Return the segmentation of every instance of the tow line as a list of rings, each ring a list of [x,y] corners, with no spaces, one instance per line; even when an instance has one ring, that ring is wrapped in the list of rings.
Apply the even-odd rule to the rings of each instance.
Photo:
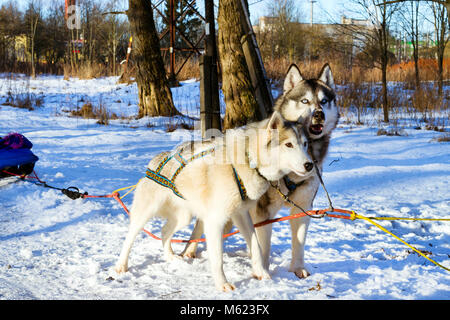
[[[326,209],[305,211],[298,206],[277,189],[280,195],[287,201],[301,210],[302,212],[283,217],[267,220],[254,224],[254,228],[274,223],[289,220],[300,218],[305,216],[319,218],[329,217],[353,221],[358,220],[363,220],[375,226],[384,232],[398,240],[429,261],[446,271],[450,271],[450,268],[444,266],[425,255],[425,254],[408,243],[382,226],[375,222],[375,220],[381,220],[396,221],[400,220],[409,221],[450,221],[450,218],[417,218],[395,217],[367,217],[356,213],[355,211],[336,208],[331,207]],[[31,182],[37,185],[53,189],[59,190],[64,194],[73,200],[81,198],[83,199],[96,198],[113,198],[119,203],[127,214],[130,214],[128,209],[122,200],[126,196],[136,188],[137,184],[115,190],[111,194],[101,195],[89,195],[87,192],[81,193],[77,187],[60,188],[54,187],[49,185],[38,177],[34,170],[32,175],[19,175],[3,170],[1,172],[14,176],[23,181]],[[185,239],[171,239],[172,243],[206,242],[205,238],[183,240]],[[160,238],[144,228],[143,231],[155,240],[162,240]],[[223,239],[239,233],[239,229],[235,231],[223,235]],[[118,192],[128,190],[122,197]]]

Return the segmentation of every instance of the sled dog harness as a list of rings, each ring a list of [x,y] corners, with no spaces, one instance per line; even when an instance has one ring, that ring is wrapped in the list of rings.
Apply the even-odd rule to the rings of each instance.
[[[171,155],[166,156],[158,165],[155,170],[147,168],[146,173],[146,177],[163,186],[172,190],[174,194],[183,199],[185,199],[181,193],[180,193],[175,184],[175,179],[186,165],[190,162],[196,159],[201,158],[205,156],[214,152],[216,148],[211,148],[196,154],[187,159],[183,158],[183,157],[179,151]],[[169,178],[161,174],[163,167],[172,159],[176,160],[181,164],[174,173],[171,178]],[[240,195],[242,200],[247,200],[247,193],[244,185],[242,180],[238,174],[234,166],[232,166],[234,177],[239,190]]]

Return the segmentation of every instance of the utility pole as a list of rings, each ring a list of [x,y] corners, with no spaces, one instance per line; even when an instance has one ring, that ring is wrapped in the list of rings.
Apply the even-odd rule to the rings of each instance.
[[[310,0],[311,7],[310,8],[310,16],[311,14],[310,21],[310,25],[312,28],[313,24],[313,7],[314,3],[318,2],[315,0]]]
[[[310,38],[311,36],[309,47],[309,61],[310,63],[312,59],[313,47],[314,36],[313,35],[313,6],[315,2],[318,2],[315,0],[310,0],[310,5],[311,3],[310,10]]]

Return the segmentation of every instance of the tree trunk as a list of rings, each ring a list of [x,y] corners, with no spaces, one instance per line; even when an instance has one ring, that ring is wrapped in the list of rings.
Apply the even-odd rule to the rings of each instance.
[[[449,10],[450,1],[447,0],[446,6],[445,7],[438,3],[432,3],[431,6],[434,18],[434,25],[436,36],[436,41],[438,72],[438,93],[440,97],[442,97],[443,91],[443,64],[445,48],[450,38],[447,36],[448,28],[450,28]],[[446,16],[445,11],[448,11]]]
[[[419,4],[418,2],[415,6],[415,11],[416,12],[412,11],[412,21],[411,19],[413,32],[412,33],[413,37],[412,41],[413,47],[413,53],[415,72],[415,84],[416,90],[420,90],[420,85],[419,64],[419,20],[418,22],[419,16]],[[410,4],[413,6],[413,3]]]
[[[130,23],[130,27],[135,46],[133,51],[134,55],[134,60],[137,66],[136,79],[138,87],[139,103],[139,116],[172,116],[180,114],[174,106],[171,91],[167,79],[163,61],[160,52],[159,40],[155,26],[153,16],[153,12],[151,6],[151,2],[147,0],[129,0],[129,7],[127,14]]]
[[[387,123],[389,122],[389,107],[388,103],[387,80],[387,76],[388,54],[388,43],[386,25],[384,19],[380,25],[379,34],[381,60],[382,82],[382,95],[383,117],[383,121]]]
[[[438,94],[441,98],[443,94],[443,65],[445,49],[448,41],[448,37],[446,40],[446,33],[447,31],[445,17],[444,13],[445,9],[440,7],[438,12],[439,18],[438,23],[440,23],[440,27],[438,31],[437,37],[438,37],[437,49],[438,77]]]
[[[444,53],[442,49],[442,53],[439,53],[438,58],[438,93],[439,97],[442,97],[443,93],[443,82],[444,78],[443,75],[444,71],[443,69]]]
[[[38,21],[38,17],[32,17],[31,24],[31,76],[33,79],[36,78],[36,70],[35,51],[35,40],[37,25]]]
[[[414,54],[414,58],[415,74],[415,84],[416,90],[420,90],[420,82],[419,65],[419,60],[418,53],[417,50]]]
[[[31,76],[33,79],[36,78],[36,71],[35,62],[34,55],[35,57],[34,50],[34,45],[35,47],[34,40],[34,36],[32,36],[31,41]]]
[[[382,62],[382,95],[383,103],[382,101],[383,109],[383,117],[384,117],[383,121],[387,123],[389,122],[389,107],[388,103],[387,84],[387,63]]]
[[[226,107],[226,112],[224,122],[224,129],[241,126],[253,121],[257,121],[257,111],[258,107],[248,68],[240,41],[244,33],[239,0],[220,0],[219,4],[218,21],[219,26],[218,35],[218,45],[222,74],[222,90],[224,95]]]

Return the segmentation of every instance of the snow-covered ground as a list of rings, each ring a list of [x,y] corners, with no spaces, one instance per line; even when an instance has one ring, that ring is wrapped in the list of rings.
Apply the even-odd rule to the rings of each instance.
[[[238,288],[232,293],[219,293],[213,285],[204,243],[200,245],[201,253],[198,259],[167,261],[163,259],[161,243],[141,233],[134,244],[130,257],[130,271],[118,276],[113,269],[128,227],[128,217],[114,200],[107,199],[71,200],[58,191],[19,181],[0,186],[0,299],[234,299],[294,300],[311,299],[450,299],[450,273],[438,267],[416,254],[403,244],[363,221],[350,221],[326,218],[312,221],[306,245],[306,264],[312,276],[301,280],[288,271],[291,255],[289,222],[274,223],[273,246],[270,262],[271,280],[258,281],[252,278],[250,263],[243,238],[239,234],[225,240],[224,269],[229,280]],[[50,185],[61,187],[75,186],[94,195],[107,194],[116,189],[135,184],[143,175],[149,159],[161,151],[170,149],[185,139],[198,138],[198,132],[179,129],[168,134],[163,119],[130,119],[137,111],[136,85],[115,84],[116,78],[81,80],[47,76],[32,80],[21,78],[14,80],[0,79],[0,137],[12,132],[22,133],[34,143],[33,151],[40,159],[35,167],[38,175]],[[442,133],[405,127],[403,136],[376,136],[377,128],[349,125],[342,122],[334,132],[329,154],[324,167],[324,179],[335,207],[354,210],[362,215],[439,218],[450,217],[450,143],[433,140]],[[450,267],[450,222],[404,222],[394,221],[381,224],[443,265]],[[199,82],[189,81],[173,89],[176,106],[193,117],[198,116]],[[121,118],[110,122],[108,126],[99,125],[93,120],[69,117],[67,111],[79,108],[88,101],[95,105],[101,104]],[[33,111],[2,105],[8,95],[16,95],[23,91],[30,93],[42,104]],[[326,194],[320,189],[314,204],[315,208],[327,208]],[[163,221],[153,220],[145,227],[158,235]],[[189,238],[189,228],[176,233],[176,238]],[[181,252],[184,245],[174,243],[174,250]],[[129,196],[123,199],[128,206],[133,198]]]

